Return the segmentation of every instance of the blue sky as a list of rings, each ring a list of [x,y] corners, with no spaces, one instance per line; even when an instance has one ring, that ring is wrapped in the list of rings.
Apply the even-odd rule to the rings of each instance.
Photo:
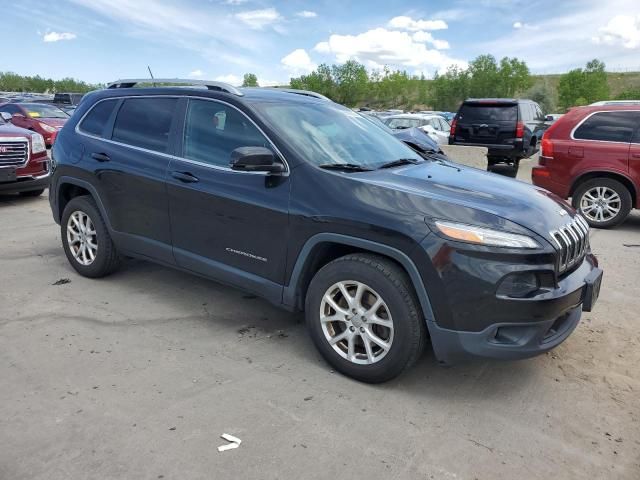
[[[613,68],[640,71],[640,0],[547,0],[541,1],[499,0],[407,1],[197,0],[1,0],[3,43],[9,47],[0,55],[0,70],[57,78],[69,76],[91,82],[107,82],[119,78],[146,77],[148,64],[156,77],[187,77],[226,80],[237,84],[246,72],[256,73],[261,84],[286,83],[290,77],[307,73],[320,63],[338,63],[354,57],[374,70],[384,65],[430,76],[452,64],[464,66],[467,61],[482,53],[491,53],[497,57],[516,56],[525,60],[535,73],[562,73],[597,56]]]

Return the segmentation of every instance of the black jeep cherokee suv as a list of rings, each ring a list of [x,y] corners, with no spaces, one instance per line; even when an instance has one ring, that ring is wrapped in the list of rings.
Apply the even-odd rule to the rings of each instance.
[[[568,337],[579,321],[582,311],[591,309],[597,297],[602,273],[589,247],[588,227],[570,206],[546,191],[518,181],[450,163],[438,155],[421,155],[355,112],[308,92],[255,88],[238,89],[224,84],[203,82],[209,89],[176,87],[134,88],[135,81],[118,81],[106,89],[89,94],[60,133],[54,146],[50,201],[55,221],[60,223],[63,247],[71,265],[83,276],[101,277],[115,270],[122,256],[139,257],[205,276],[257,294],[287,309],[305,311],[308,329],[320,353],[339,371],[366,382],[381,382],[396,376],[419,358],[429,337],[438,362],[450,364],[471,356],[511,359],[529,357],[550,350]]]
[[[517,99],[485,98],[487,99],[468,99],[463,102],[451,124],[449,145],[483,146],[488,148],[488,161],[489,167],[501,163],[511,164],[513,177],[517,172],[521,158],[528,158],[539,150],[539,143],[548,123],[539,105],[531,100]]]

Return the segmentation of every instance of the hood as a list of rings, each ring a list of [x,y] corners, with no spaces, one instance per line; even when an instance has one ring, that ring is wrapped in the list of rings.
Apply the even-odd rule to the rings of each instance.
[[[418,164],[402,167],[379,170],[360,176],[361,180],[373,183],[382,187],[429,199],[429,202],[413,202],[427,216],[483,226],[509,228],[511,222],[549,239],[549,232],[564,224],[576,214],[572,207],[555,195],[545,190],[521,181],[447,161],[426,161]]]
[[[413,128],[392,130],[393,135],[400,140],[406,143],[415,145],[420,149],[426,152],[439,152],[440,150],[438,144],[421,129],[414,126]]]
[[[10,123],[0,124],[0,137],[12,137],[19,136],[30,137],[33,132],[29,130],[16,126]]]
[[[60,128],[65,124],[68,119],[69,118],[56,118],[38,117],[37,120],[53,127]]]

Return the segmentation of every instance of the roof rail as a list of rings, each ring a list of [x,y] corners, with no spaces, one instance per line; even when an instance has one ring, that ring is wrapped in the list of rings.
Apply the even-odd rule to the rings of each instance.
[[[280,91],[316,98],[331,102],[332,100],[325,96],[316,92],[311,91],[307,90],[294,89],[290,88],[272,87],[262,87]]]
[[[142,79],[122,79],[111,82],[106,87],[110,89],[121,88],[131,88],[140,83],[164,84],[162,83],[196,86],[203,86],[210,90],[220,91],[239,96],[245,95],[236,87],[224,82],[204,80],[185,79],[171,78],[167,79],[151,78],[144,78]]]

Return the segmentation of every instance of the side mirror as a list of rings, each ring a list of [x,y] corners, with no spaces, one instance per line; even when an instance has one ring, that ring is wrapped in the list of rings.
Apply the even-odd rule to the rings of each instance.
[[[285,172],[285,167],[281,162],[277,160],[274,154],[270,149],[263,147],[254,147],[241,147],[236,149],[231,152],[230,166],[232,170],[238,171],[257,172],[280,173]]]
[[[6,122],[10,122],[12,120],[12,116],[10,113],[6,112],[0,112],[0,115],[2,119]]]

